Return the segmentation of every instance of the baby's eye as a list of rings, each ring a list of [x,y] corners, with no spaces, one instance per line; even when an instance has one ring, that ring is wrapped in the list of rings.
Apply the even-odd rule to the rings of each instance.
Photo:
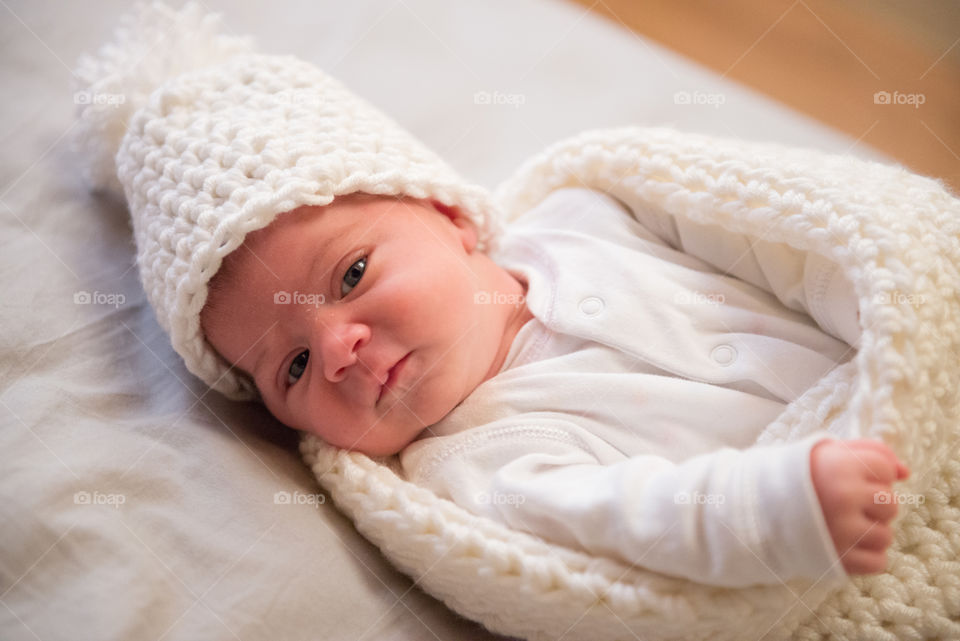
[[[365,270],[367,256],[364,256],[351,265],[349,269],[345,273],[342,281],[341,292],[342,297],[347,295],[350,291],[344,291],[344,287],[347,283],[347,280],[355,278],[357,282],[349,285],[350,290],[357,285]]]
[[[292,362],[288,371],[288,385],[292,385],[296,383],[302,375],[305,370],[309,354],[309,350],[305,350],[297,355]]]

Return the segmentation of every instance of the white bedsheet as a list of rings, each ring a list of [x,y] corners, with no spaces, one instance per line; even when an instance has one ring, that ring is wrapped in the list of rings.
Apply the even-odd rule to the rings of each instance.
[[[0,164],[0,418],[0,639],[270,639],[484,640],[500,638],[452,613],[391,567],[326,500],[298,456],[296,435],[256,406],[233,403],[206,389],[184,369],[146,303],[133,265],[134,249],[124,205],[87,194],[66,143],[73,120],[70,72],[80,52],[95,50],[111,33],[127,1],[78,2],[5,2],[0,73],[3,146]],[[523,160],[551,142],[584,129],[630,124],[660,125],[750,139],[779,141],[884,160],[881,155],[720,77],[577,6],[556,0],[319,2],[205,0],[236,34],[254,34],[263,52],[295,54],[334,74],[444,156],[464,176],[492,188]]]

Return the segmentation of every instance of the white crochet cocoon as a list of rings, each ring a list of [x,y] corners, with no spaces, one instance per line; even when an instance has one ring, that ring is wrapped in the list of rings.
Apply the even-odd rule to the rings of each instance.
[[[939,183],[899,168],[806,150],[732,141],[662,129],[627,128],[587,132],[557,143],[527,162],[495,192],[495,199],[510,218],[524,212],[560,187],[584,186],[650,204],[669,214],[821,253],[837,263],[853,283],[858,297],[862,332],[858,355],[830,372],[793,403],[764,432],[756,444],[794,440],[832,423],[844,407],[861,422],[863,436],[884,440],[911,469],[911,478],[897,484],[897,492],[924,499],[900,504],[886,573],[856,576],[832,592],[806,580],[740,589],[715,587],[671,577],[561,547],[475,515],[400,478],[395,458],[378,459],[329,447],[311,435],[302,436],[301,453],[337,505],[397,567],[454,610],[499,633],[535,640],[597,641],[619,639],[741,641],[745,639],[887,641],[902,639],[960,639],[960,450],[958,444],[960,389],[960,202]]]

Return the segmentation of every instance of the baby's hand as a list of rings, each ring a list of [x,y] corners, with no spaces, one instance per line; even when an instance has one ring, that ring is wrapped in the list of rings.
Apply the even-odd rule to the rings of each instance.
[[[887,564],[886,550],[893,540],[892,530],[888,524],[897,515],[898,507],[891,493],[892,482],[908,477],[909,471],[888,446],[876,440],[863,439],[850,441],[829,440],[819,442],[812,448],[810,459],[812,479],[832,539],[843,566],[848,574],[869,574],[885,571]]]

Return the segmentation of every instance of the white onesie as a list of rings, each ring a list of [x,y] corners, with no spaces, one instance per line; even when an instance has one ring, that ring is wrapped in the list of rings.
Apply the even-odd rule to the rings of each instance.
[[[728,587],[779,583],[795,577],[840,581],[847,578],[832,543],[810,478],[810,447],[826,438],[859,438],[858,426],[847,424],[831,434],[823,429],[791,443],[752,447],[760,433],[794,400],[832,369],[853,357],[860,335],[853,287],[834,264],[820,255],[680,219],[652,210],[632,212],[611,196],[587,189],[567,188],[556,191],[512,224],[493,260],[528,283],[527,304],[534,317],[519,330],[500,371],[399,454],[404,476],[471,511],[555,542],[673,576]]]

